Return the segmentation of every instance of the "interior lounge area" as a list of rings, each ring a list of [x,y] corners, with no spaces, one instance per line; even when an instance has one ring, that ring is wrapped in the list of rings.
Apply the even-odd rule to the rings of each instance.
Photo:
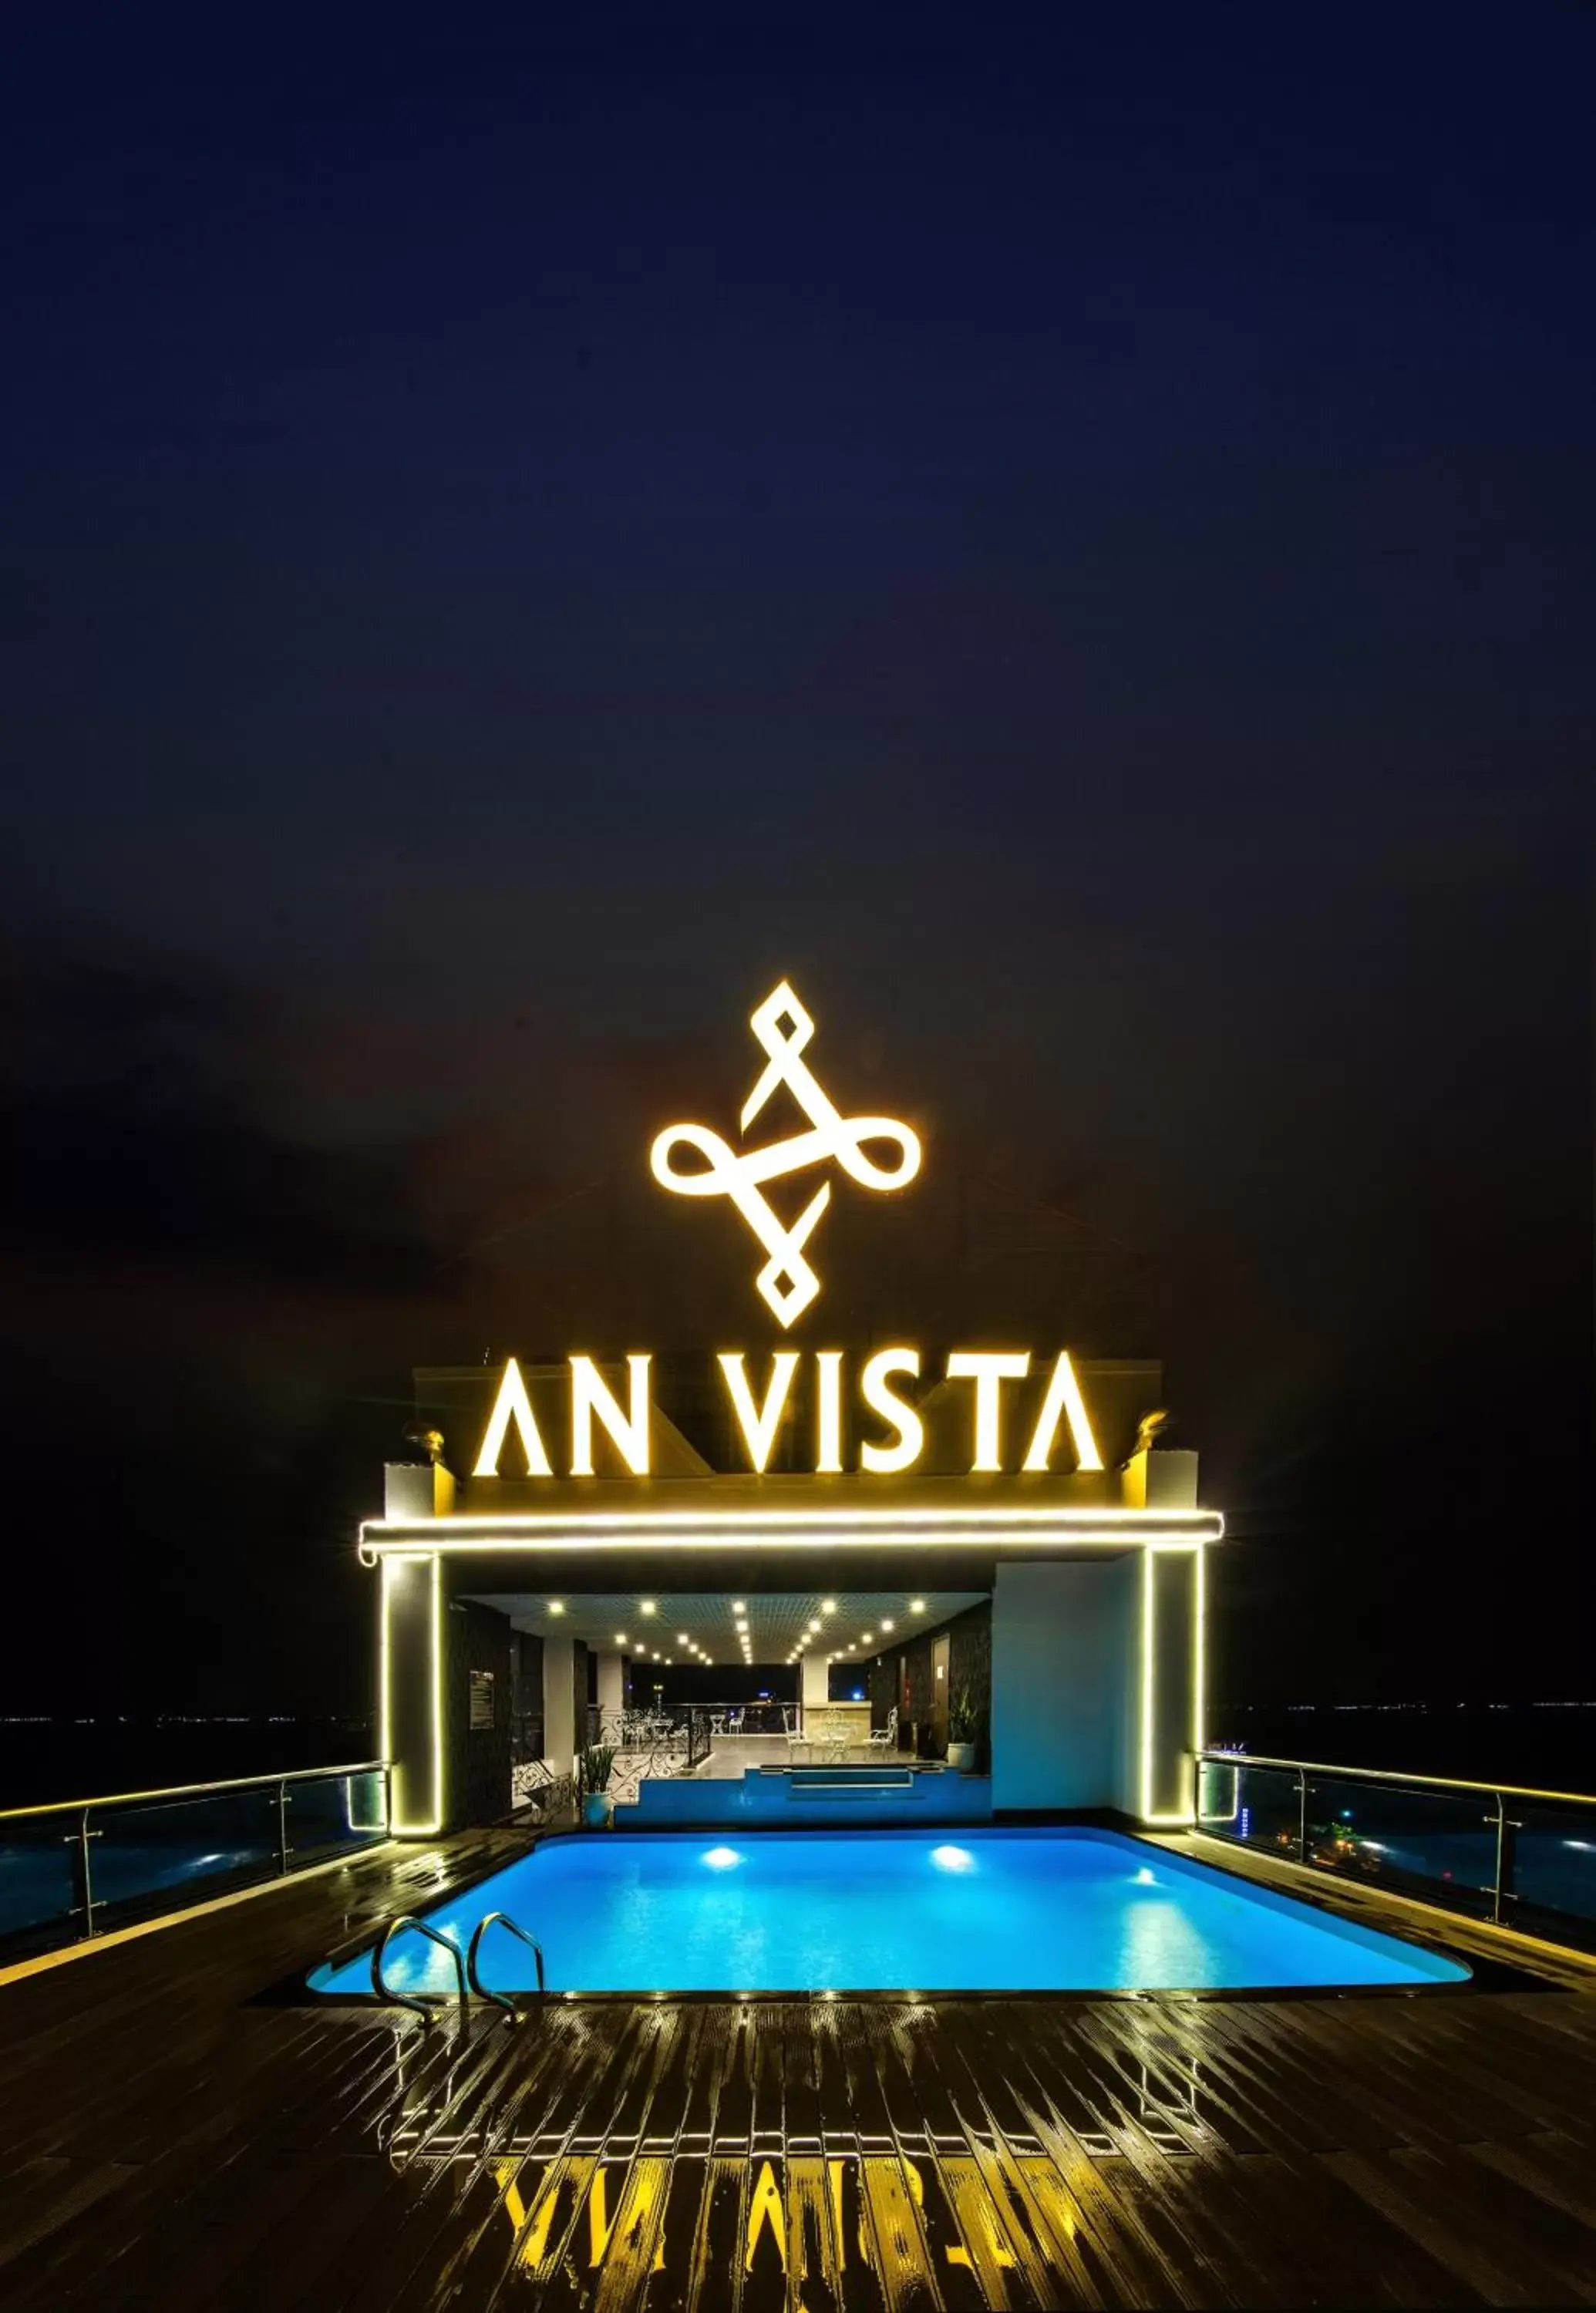
[[[924,1563],[907,1509],[905,1530],[824,1547],[756,1538],[735,1554],[740,1578],[709,1587],[705,1553],[690,1541],[620,1552],[592,1536],[558,1556],[572,1587],[548,1582],[551,1552],[510,1533],[488,1539],[449,1517],[401,1516],[399,1503],[367,1541],[379,1569],[384,1747],[394,1762],[394,1818],[401,1834],[498,1821],[577,1775],[584,1751],[609,1750],[617,1827],[706,1825],[738,1818],[782,1823],[1007,1820],[1077,1813],[1150,1825],[1189,1822],[1203,1708],[1205,1561],[1218,1517],[1186,1505],[967,1540],[933,1555],[947,1587],[908,1587],[899,1570]],[[434,1473],[404,1468],[401,1495]],[[606,1587],[577,1587],[598,1564]]]

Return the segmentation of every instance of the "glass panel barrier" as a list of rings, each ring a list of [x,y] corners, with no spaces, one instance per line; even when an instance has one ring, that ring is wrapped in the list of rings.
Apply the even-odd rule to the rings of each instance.
[[[1511,1829],[1506,1879],[1512,1900],[1503,1903],[1503,1921],[1526,1932],[1589,1948],[1596,1948],[1596,1806],[1582,1809],[1511,1799],[1506,1801]]]
[[[275,1875],[279,1866],[278,1809],[275,1786],[92,1811],[91,1860],[98,1929],[135,1910],[178,1909],[187,1901],[200,1901],[231,1881]]]
[[[1488,1793],[1436,1791],[1380,1782],[1309,1776],[1307,1786],[1308,1852],[1313,1864],[1387,1885],[1397,1890],[1489,1917],[1493,1909],[1497,1847],[1496,1803]]]
[[[312,1860],[366,1846],[386,1836],[384,1780],[379,1772],[291,1782],[286,1787],[287,1823],[290,1868],[298,1868]]]
[[[196,1787],[160,1796],[89,1801],[41,1812],[0,1813],[0,1949],[20,1952],[50,1948],[263,1880],[342,1852],[355,1852],[389,1837],[387,1774],[380,1765],[269,1779],[234,1786]],[[92,1913],[85,1915],[85,1875]]]
[[[1198,1827],[1207,1833],[1299,1860],[1301,1812],[1298,1775],[1295,1769],[1204,1760],[1199,1774]]]
[[[1197,1828],[1213,1836],[1352,1877],[1570,1946],[1596,1949],[1596,1798],[1551,1797],[1468,1784],[1415,1781],[1210,1753],[1199,1762]]]
[[[84,1923],[74,1909],[81,1903],[77,1888],[77,1837],[82,1811],[0,1821],[0,1939],[25,1936],[37,1941],[45,1929],[58,1929],[61,1941],[83,1931]]]

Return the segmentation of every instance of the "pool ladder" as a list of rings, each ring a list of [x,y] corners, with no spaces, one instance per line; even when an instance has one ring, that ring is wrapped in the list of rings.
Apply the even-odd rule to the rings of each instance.
[[[384,1966],[388,1944],[396,1933],[414,1930],[447,1952],[454,1962],[460,2009],[466,2009],[469,1992],[493,2003],[505,2011],[507,2023],[518,2023],[522,2012],[509,1997],[485,1985],[480,1977],[479,1957],[485,1932],[496,1923],[508,1929],[533,1953],[539,1997],[546,1996],[544,1957],[540,1944],[510,1915],[501,1910],[489,1913],[479,1922],[464,1956],[454,1939],[414,1914],[398,1914],[387,1922],[372,1952],[371,1973],[374,1992],[384,2002],[406,2008],[429,2024],[435,2012],[425,2001],[392,1988],[386,1981]]]

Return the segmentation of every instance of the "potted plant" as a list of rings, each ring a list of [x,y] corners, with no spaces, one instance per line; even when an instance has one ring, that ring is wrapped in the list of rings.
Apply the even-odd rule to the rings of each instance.
[[[614,1751],[610,1746],[589,1746],[581,1752],[578,1762],[583,1819],[590,1828],[608,1828],[613,1826],[614,1801],[608,1789],[614,1761]]]
[[[948,1739],[947,1759],[948,1766],[957,1772],[971,1772],[974,1765],[979,1714],[972,1691],[966,1683],[950,1696],[948,1713]]]

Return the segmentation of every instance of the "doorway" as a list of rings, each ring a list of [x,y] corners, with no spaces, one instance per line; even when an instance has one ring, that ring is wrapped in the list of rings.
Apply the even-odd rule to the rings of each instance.
[[[934,1639],[932,1646],[932,1731],[935,1747],[939,1752],[945,1751],[948,1737],[948,1687],[950,1652],[950,1639],[945,1634]]]

